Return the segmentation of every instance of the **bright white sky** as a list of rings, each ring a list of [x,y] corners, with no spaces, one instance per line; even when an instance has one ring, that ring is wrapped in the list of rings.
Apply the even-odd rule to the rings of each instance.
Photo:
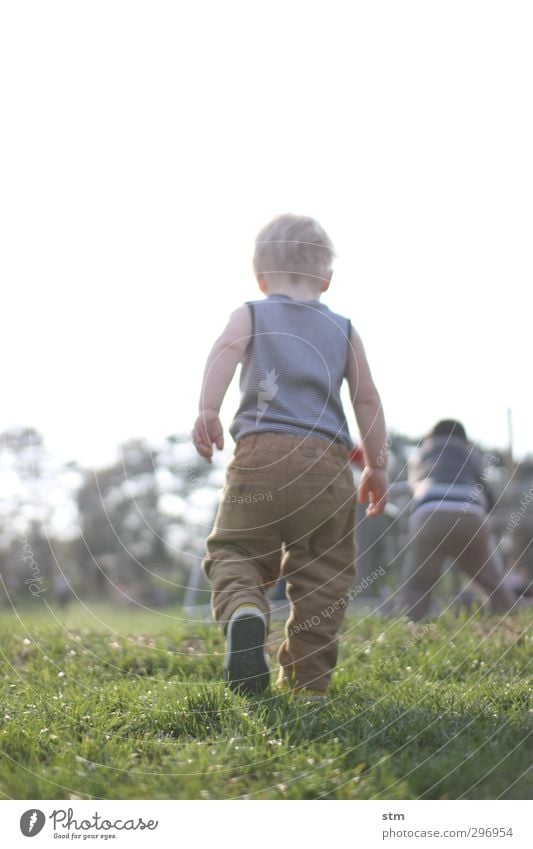
[[[442,417],[461,417],[473,438],[502,446],[507,438],[506,409],[513,408],[517,451],[533,451],[532,351],[533,117],[533,16],[529,2],[450,0],[446,2],[230,2],[40,2],[2,3],[0,15],[1,210],[2,362],[0,425],[34,424],[61,458],[100,463],[112,458],[118,441],[141,434],[150,438],[191,430],[204,360],[228,313],[245,300],[259,295],[251,270],[254,236],[274,214],[289,211],[316,216],[330,234],[340,255],[326,304],[350,317],[363,337],[390,427],[416,436]],[[237,397],[234,389],[222,410],[227,427]]]

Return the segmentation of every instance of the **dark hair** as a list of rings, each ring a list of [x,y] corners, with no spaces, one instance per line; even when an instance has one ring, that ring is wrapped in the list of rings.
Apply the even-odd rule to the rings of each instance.
[[[435,425],[429,433],[427,437],[437,437],[442,436],[446,437],[451,436],[457,437],[465,441],[467,440],[466,432],[464,427],[458,420],[441,420]]]

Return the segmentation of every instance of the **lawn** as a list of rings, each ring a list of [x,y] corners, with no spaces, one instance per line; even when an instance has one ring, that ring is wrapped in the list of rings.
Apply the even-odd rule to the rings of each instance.
[[[102,606],[56,611],[42,606],[38,615],[30,611],[0,615],[1,708],[0,717],[0,792],[5,798],[206,799],[248,798],[259,799],[524,799],[532,797],[532,640],[528,610],[507,620],[463,613],[458,617],[442,617],[433,624],[413,624],[404,619],[349,616],[342,632],[340,661],[326,706],[271,693],[249,700],[226,691],[221,681],[223,638],[216,626],[186,621],[179,609],[159,612],[114,611]],[[274,655],[282,633],[282,623],[274,622],[269,649]]]

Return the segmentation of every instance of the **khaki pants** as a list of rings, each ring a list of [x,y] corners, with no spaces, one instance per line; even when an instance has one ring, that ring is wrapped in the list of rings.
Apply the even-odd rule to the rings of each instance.
[[[426,615],[429,609],[432,589],[439,579],[444,561],[449,557],[453,558],[461,570],[487,594],[490,607],[496,612],[506,612],[513,606],[514,596],[503,582],[504,574],[502,563],[491,537],[484,514],[474,509],[464,512],[461,509],[416,509],[410,519],[410,542],[407,558],[406,579],[402,592],[402,605],[410,618],[417,620]]]
[[[347,595],[355,576],[355,489],[346,446],[319,438],[269,432],[245,436],[239,441],[226,473],[226,481],[213,530],[208,539],[204,569],[212,585],[212,604],[215,618],[224,627],[236,608],[244,604],[255,604],[268,616],[270,607],[264,593],[282,574],[286,579],[290,610],[283,643],[278,654],[281,666],[279,680],[297,688],[326,689],[337,660],[338,644],[337,636],[347,604]]]

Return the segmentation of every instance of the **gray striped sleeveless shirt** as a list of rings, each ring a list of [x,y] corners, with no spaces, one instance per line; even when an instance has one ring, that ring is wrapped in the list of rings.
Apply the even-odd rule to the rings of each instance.
[[[285,295],[274,294],[261,301],[248,302],[252,317],[252,336],[242,361],[240,380],[241,403],[229,430],[236,442],[247,434],[277,431],[320,437],[333,441],[343,441],[351,450],[352,444],[340,396],[340,390],[346,370],[351,330],[350,320],[332,312],[327,306],[317,301],[296,301]]]

